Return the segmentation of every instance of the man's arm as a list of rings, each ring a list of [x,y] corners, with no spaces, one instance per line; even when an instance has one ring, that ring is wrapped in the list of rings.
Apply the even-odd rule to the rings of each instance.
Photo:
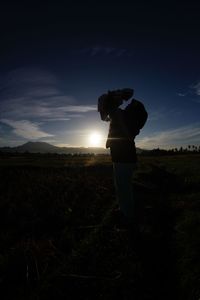
[[[116,109],[118,110],[113,111],[111,115],[111,120],[112,120],[117,123],[118,123],[122,132],[124,137],[132,141],[133,140],[133,136],[127,127],[124,121],[124,114],[123,116],[124,111],[120,109]]]

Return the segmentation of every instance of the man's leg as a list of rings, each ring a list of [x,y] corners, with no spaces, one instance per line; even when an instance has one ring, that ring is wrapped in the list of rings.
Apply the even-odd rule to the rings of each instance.
[[[116,192],[116,196],[119,203],[120,208],[122,212],[130,223],[134,222],[135,206],[135,201],[133,191],[133,186],[132,179],[134,170],[136,166],[136,164],[132,163],[113,163],[114,180]]]

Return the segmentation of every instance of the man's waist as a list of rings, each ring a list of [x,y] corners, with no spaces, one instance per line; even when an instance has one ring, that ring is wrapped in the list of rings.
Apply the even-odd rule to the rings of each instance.
[[[135,147],[135,144],[134,137],[122,137],[118,136],[110,137],[108,136],[106,143],[106,148],[108,148],[112,146],[121,147]]]

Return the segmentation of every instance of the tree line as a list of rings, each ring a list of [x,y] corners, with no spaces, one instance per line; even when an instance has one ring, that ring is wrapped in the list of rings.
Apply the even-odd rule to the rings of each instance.
[[[169,149],[160,149],[159,147],[148,151],[148,150],[144,152],[140,153],[143,155],[170,155],[193,154],[199,154],[200,152],[200,146],[193,145],[189,145],[185,147],[181,146],[178,149],[177,147]]]

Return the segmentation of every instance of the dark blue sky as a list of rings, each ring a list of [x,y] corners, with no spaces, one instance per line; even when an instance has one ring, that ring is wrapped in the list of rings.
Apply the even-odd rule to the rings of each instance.
[[[104,146],[108,128],[108,124],[101,121],[96,108],[98,97],[107,90],[128,87],[135,88],[135,97],[143,101],[149,113],[149,120],[136,141],[137,146],[145,148],[164,148],[186,146],[190,144],[199,145],[200,129],[199,115],[200,111],[200,5],[196,2],[176,2],[171,5],[164,2],[158,5],[143,1],[130,3],[125,1],[117,3],[66,1],[67,5],[57,1],[40,5],[29,2],[25,5],[21,1],[14,2],[8,1],[1,5],[0,28],[1,37],[0,76],[0,146],[18,145],[29,140],[47,141],[55,145],[90,146],[89,137],[93,132],[97,132],[103,136],[100,145]]]

